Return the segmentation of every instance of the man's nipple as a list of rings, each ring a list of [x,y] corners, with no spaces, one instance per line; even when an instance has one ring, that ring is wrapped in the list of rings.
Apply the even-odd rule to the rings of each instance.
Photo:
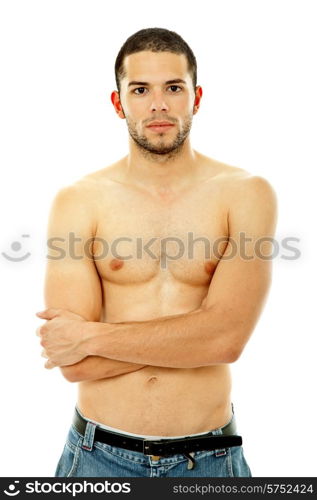
[[[110,268],[113,270],[118,270],[122,268],[124,264],[124,261],[119,259],[112,259],[110,263]]]
[[[212,261],[207,261],[205,264],[205,272],[206,270],[207,274],[211,274],[213,272],[214,268],[214,263],[213,265]]]

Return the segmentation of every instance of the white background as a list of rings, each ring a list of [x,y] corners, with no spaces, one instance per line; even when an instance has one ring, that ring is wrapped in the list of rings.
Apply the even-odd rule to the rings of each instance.
[[[43,293],[46,248],[45,241],[48,212],[53,197],[58,190],[88,173],[102,168],[128,153],[126,122],[116,117],[109,95],[115,89],[114,70],[115,57],[126,38],[143,27],[162,27],[177,31],[193,49],[198,63],[198,81],[204,92],[200,110],[194,118],[191,135],[193,148],[208,156],[248,170],[269,180],[278,195],[279,217],[276,237],[278,241],[287,236],[299,238],[300,259],[286,261],[281,255],[292,255],[289,251],[280,252],[274,262],[274,277],[266,307],[242,356],[232,367],[234,385],[232,394],[239,430],[244,439],[244,451],[254,476],[316,476],[316,288],[316,91],[316,1],[253,0],[178,2],[83,0],[16,0],[0,2],[1,87],[0,92],[1,232],[0,251],[12,256],[31,255],[23,261],[14,263],[0,254],[1,290],[1,476],[53,476],[70,425],[76,398],[76,385],[66,381],[57,369],[46,371],[35,329],[42,323],[34,314],[44,308]],[[21,242],[21,251],[11,249],[12,242]]]

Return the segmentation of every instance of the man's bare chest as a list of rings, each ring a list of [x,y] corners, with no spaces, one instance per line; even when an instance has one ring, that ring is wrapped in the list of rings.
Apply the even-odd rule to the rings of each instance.
[[[117,186],[113,189],[108,189],[103,200],[98,202],[98,221],[93,250],[96,267],[102,279],[119,284],[140,284],[152,279],[178,281],[192,285],[207,286],[227,244],[228,233],[227,218],[227,205],[221,189],[202,186],[198,189],[192,189],[176,196],[166,190],[162,190],[154,196],[140,191]]]

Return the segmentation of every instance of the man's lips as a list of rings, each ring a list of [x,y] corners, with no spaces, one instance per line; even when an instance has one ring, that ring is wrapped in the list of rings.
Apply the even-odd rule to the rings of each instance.
[[[151,128],[149,129],[156,131],[161,131],[166,130],[174,126],[174,124],[169,122],[165,122],[159,123],[160,122],[155,122],[148,125],[147,128]]]

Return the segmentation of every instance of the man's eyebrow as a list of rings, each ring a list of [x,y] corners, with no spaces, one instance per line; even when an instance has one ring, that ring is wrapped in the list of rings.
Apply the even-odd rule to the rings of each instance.
[[[148,82],[135,81],[131,81],[128,83],[128,87],[133,85],[137,85],[148,86],[151,84]],[[182,83],[186,85],[186,82],[182,79],[178,78],[178,79],[169,80],[164,83],[167,84],[171,84]]]

